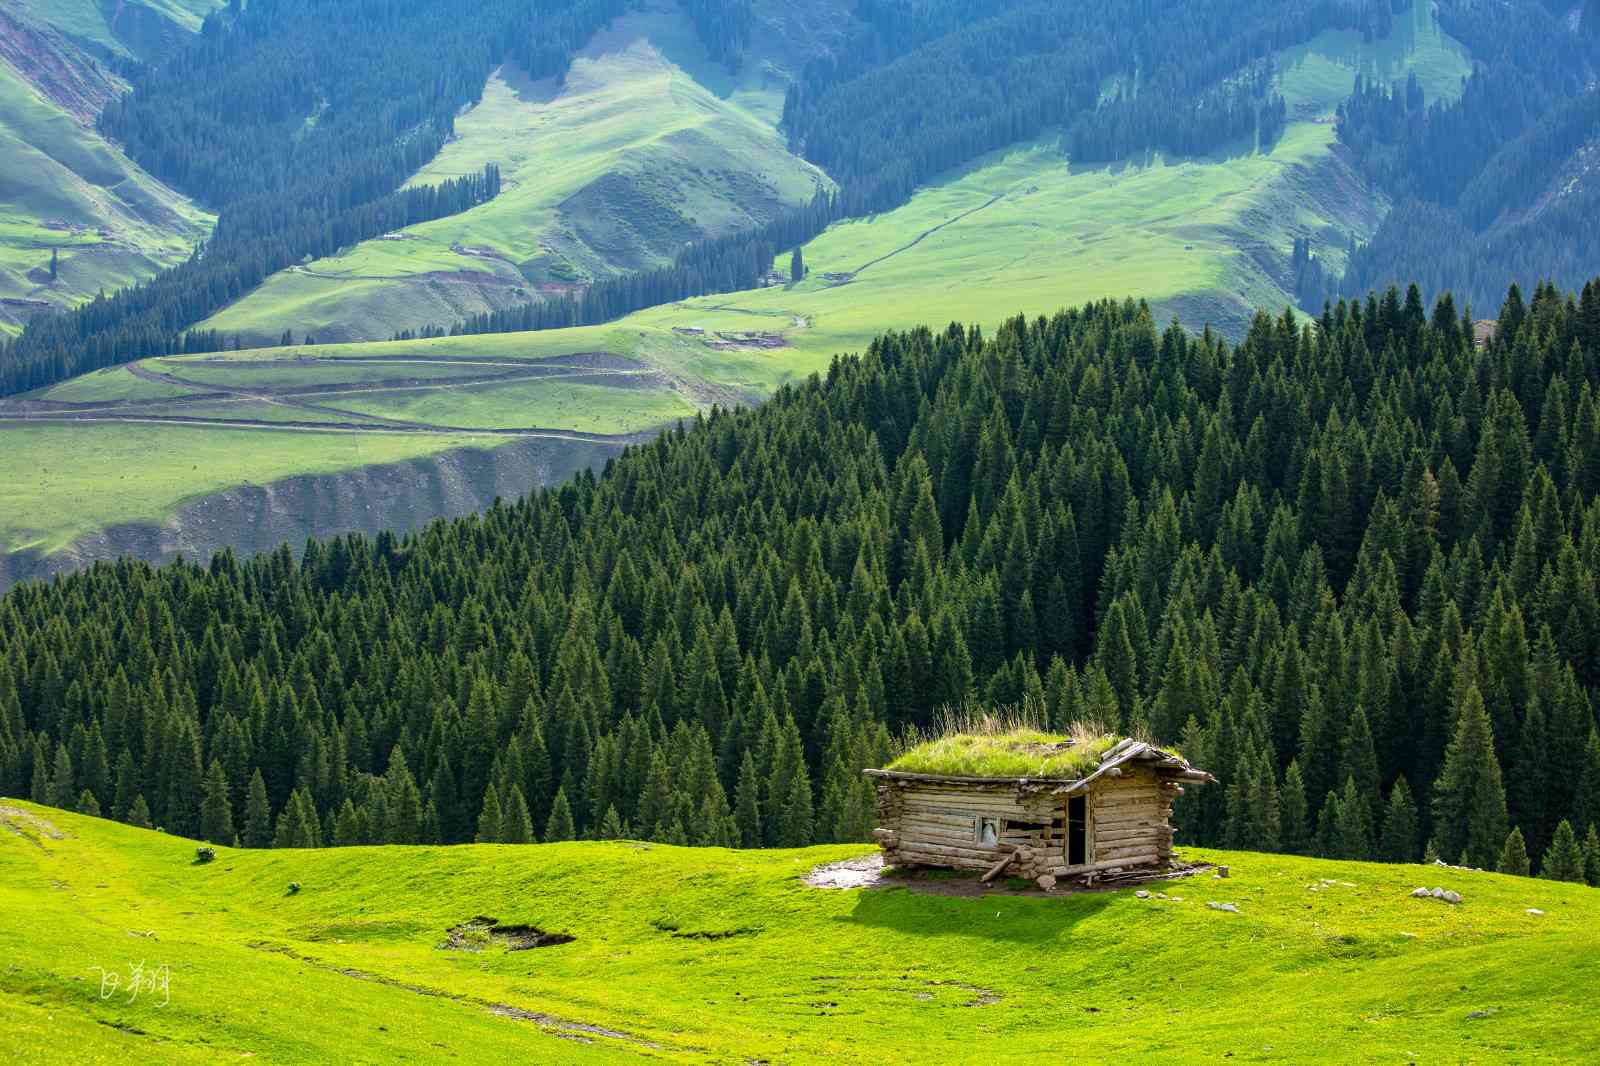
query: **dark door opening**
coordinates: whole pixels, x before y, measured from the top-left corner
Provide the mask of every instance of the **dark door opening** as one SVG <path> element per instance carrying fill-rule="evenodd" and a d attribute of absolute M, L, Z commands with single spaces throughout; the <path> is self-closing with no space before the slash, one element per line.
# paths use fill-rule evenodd
<path fill-rule="evenodd" d="M 1084 865 L 1087 861 L 1087 809 L 1085 796 L 1069 797 L 1067 804 L 1067 824 L 1066 861 L 1069 866 Z"/>

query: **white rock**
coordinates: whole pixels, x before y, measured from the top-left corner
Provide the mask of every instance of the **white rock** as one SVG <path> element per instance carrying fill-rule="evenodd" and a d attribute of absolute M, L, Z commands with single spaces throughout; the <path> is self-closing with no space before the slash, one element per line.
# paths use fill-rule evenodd
<path fill-rule="evenodd" d="M 1209 901 L 1207 905 L 1210 909 L 1232 913 L 1240 913 L 1239 908 L 1234 903 L 1226 903 L 1213 901 Z"/>
<path fill-rule="evenodd" d="M 1143 899 L 1148 899 L 1150 896 L 1150 892 L 1143 890 L 1135 892 L 1136 898 Z"/>
<path fill-rule="evenodd" d="M 1440 887 L 1434 887 L 1430 893 L 1433 898 L 1440 899 L 1445 899 L 1445 890 Z"/>
<path fill-rule="evenodd" d="M 1410 893 L 1410 897 L 1417 898 L 1426 897 L 1430 896 L 1430 891 L 1425 887 L 1418 887 Z"/>
<path fill-rule="evenodd" d="M 1542 916 L 1546 913 L 1538 908 L 1528 908 L 1525 913 L 1531 916 Z"/>
<path fill-rule="evenodd" d="M 1460 894 L 1452 890 L 1445 890 L 1441 898 L 1446 902 L 1452 904 L 1459 904 L 1463 901 Z"/>

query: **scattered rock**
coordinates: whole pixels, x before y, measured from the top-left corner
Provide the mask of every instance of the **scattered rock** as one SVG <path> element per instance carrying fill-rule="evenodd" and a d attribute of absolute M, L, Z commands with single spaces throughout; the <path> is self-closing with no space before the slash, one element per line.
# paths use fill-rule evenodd
<path fill-rule="evenodd" d="M 1546 913 L 1538 908 L 1528 908 L 1525 913 L 1531 916 L 1542 916 Z"/>
<path fill-rule="evenodd" d="M 1420 887 L 1411 891 L 1410 896 L 1414 898 L 1430 898 L 1455 905 L 1461 904 L 1462 900 L 1461 895 L 1453 890 L 1448 890 L 1441 887 L 1435 887 L 1431 889 Z"/>
<path fill-rule="evenodd" d="M 1051 891 L 1056 887 L 1057 879 L 1052 875 L 1047 874 L 1037 877 L 1036 882 L 1041 889 L 1045 891 Z"/>
<path fill-rule="evenodd" d="M 1135 892 L 1136 898 L 1142 899 L 1146 899 L 1150 898 L 1150 892 L 1143 890 Z"/>
<path fill-rule="evenodd" d="M 1469 1013 L 1466 1017 L 1467 1020 L 1478 1020 L 1486 1018 L 1490 1016 L 1491 1012 L 1484 1010 L 1476 1010 Z"/>
<path fill-rule="evenodd" d="M 1208 901 L 1207 905 L 1210 909 L 1232 913 L 1240 913 L 1238 906 L 1230 902 L 1224 902 Z"/>
<path fill-rule="evenodd" d="M 1231 875 L 1229 866 L 1222 865 L 1217 867 L 1216 877 L 1225 879 L 1230 877 Z"/>

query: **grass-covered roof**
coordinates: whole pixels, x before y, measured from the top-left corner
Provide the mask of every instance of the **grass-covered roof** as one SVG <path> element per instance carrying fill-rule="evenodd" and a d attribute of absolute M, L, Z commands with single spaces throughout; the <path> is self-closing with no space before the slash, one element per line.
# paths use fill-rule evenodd
<path fill-rule="evenodd" d="M 1024 725 L 1003 728 L 951 731 L 934 738 L 915 743 L 885 768 L 889 771 L 935 775 L 1004 778 L 1051 778 L 1074 779 L 1088 775 L 1099 765 L 1100 757 L 1121 738 L 1076 730 L 1070 735 L 1045 732 Z"/>

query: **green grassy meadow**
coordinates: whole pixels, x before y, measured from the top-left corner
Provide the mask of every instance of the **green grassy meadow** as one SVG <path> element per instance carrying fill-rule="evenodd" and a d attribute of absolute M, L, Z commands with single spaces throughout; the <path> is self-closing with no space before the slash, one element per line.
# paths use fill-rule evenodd
<path fill-rule="evenodd" d="M 214 863 L 195 865 L 193 842 L 9 800 L 0 809 L 0 1056 L 33 1063 L 414 1061 L 900 1063 L 1083 1061 L 1524 1063 L 1583 1061 L 1593 1049 L 1589 1001 L 1600 977 L 1600 894 L 1586 887 L 1427 867 L 1330 862 L 1244 853 L 1187 854 L 1232 867 L 1228 881 L 1206 875 L 1157 886 L 1176 899 L 1138 899 L 1132 889 L 1057 896 L 938 896 L 901 888 L 818 890 L 800 880 L 815 865 L 868 852 L 860 845 L 753 853 L 625 843 L 218 852 Z M 515 951 L 471 930 L 452 951 L 448 930 L 480 915 L 575 938 L 566 944 Z M 1460 907 L 1407 896 L 1422 883 L 1460 891 Z M 129 972 L 142 964 L 144 978 L 130 995 Z M 1235 903 L 1239 914 L 1209 909 L 1211 901 Z"/>

